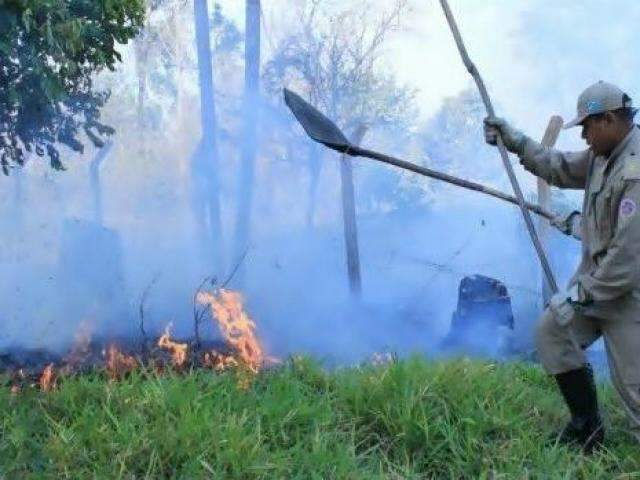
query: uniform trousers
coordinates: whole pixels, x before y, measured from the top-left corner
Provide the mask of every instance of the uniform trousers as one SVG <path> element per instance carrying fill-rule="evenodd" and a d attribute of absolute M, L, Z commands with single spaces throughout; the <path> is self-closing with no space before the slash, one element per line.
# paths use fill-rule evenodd
<path fill-rule="evenodd" d="M 603 337 L 613 385 L 621 398 L 629 420 L 631 432 L 640 443 L 640 315 L 621 319 L 604 319 L 590 316 L 575 310 L 572 320 L 565 325 L 559 324 L 555 315 L 547 308 L 536 327 L 536 343 L 540 360 L 547 372 L 552 375 L 556 375 L 585 366 L 587 362 L 584 351 L 599 338 Z"/>

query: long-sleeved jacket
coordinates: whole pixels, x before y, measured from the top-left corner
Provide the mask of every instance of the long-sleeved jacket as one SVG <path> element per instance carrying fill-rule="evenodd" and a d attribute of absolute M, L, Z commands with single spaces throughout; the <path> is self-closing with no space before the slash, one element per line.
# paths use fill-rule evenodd
<path fill-rule="evenodd" d="M 608 318 L 618 315 L 638 314 L 640 309 L 640 130 L 634 127 L 608 158 L 596 155 L 590 150 L 573 153 L 566 153 L 544 147 L 532 139 L 526 139 L 520 158 L 521 162 L 527 170 L 559 188 L 585 189 L 582 211 L 582 257 L 580 265 L 569 285 L 578 284 L 587 302 L 591 302 L 587 313 Z"/>

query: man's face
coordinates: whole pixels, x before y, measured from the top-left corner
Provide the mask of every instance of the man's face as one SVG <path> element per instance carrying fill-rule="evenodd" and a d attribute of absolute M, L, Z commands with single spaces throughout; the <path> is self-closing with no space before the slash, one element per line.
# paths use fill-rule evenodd
<path fill-rule="evenodd" d="M 591 116 L 586 118 L 582 124 L 582 137 L 593 151 L 598 155 L 608 156 L 612 152 L 616 145 L 618 140 L 617 133 L 617 127 L 615 119 L 611 113 L 608 112 L 603 115 Z"/>

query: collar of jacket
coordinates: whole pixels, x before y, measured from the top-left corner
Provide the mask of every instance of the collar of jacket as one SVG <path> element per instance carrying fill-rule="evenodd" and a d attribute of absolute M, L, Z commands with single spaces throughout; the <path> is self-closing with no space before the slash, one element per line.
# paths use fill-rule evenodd
<path fill-rule="evenodd" d="M 611 163 L 615 161 L 631 142 L 635 137 L 640 137 L 640 130 L 634 126 L 618 145 L 614 149 L 611 153 L 606 159 L 607 163 Z"/>

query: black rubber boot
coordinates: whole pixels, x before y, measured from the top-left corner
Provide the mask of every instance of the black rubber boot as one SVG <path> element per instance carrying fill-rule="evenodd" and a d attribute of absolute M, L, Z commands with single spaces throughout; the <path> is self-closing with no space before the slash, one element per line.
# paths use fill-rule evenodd
<path fill-rule="evenodd" d="M 592 368 L 588 364 L 584 367 L 554 376 L 571 413 L 571 420 L 555 438 L 559 443 L 581 447 L 585 453 L 589 454 L 602 445 L 604 438 L 604 427 L 598 410 L 597 393 Z"/>

